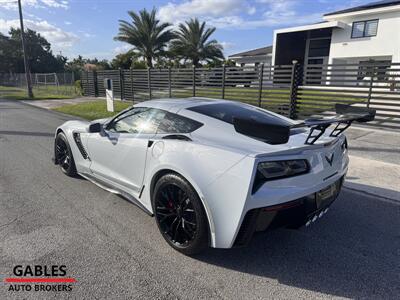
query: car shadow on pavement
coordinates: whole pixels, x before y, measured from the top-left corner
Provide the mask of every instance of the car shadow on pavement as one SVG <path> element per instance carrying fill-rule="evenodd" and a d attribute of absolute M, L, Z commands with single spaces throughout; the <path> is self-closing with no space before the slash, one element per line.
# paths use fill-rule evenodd
<path fill-rule="evenodd" d="M 318 292 L 334 296 L 354 298 L 368 298 L 395 299 L 400 293 L 399 279 L 400 263 L 399 251 L 400 227 L 400 207 L 398 203 L 344 189 L 330 211 L 322 218 L 314 224 L 296 231 L 283 229 L 257 234 L 253 238 L 247 247 L 227 250 L 219 249 L 212 249 L 196 258 L 204 262 L 237 271 L 276 280 L 281 284 Z"/>

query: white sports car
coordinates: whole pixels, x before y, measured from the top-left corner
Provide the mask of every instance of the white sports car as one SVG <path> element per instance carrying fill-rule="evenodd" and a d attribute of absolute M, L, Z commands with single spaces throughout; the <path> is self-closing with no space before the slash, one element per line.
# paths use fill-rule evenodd
<path fill-rule="evenodd" d="M 163 99 L 139 103 L 111 118 L 90 122 L 80 121 L 68 121 L 57 129 L 55 135 L 55 161 L 66 175 L 73 176 L 78 174 L 111 192 L 117 193 L 129 199 L 155 218 L 161 234 L 173 248 L 187 255 L 197 253 L 207 247 L 226 248 L 245 245 L 255 232 L 278 227 L 298 228 L 316 220 L 325 213 L 340 191 L 348 166 L 347 141 L 342 133 L 353 121 L 366 122 L 374 119 L 375 110 L 341 105 L 336 105 L 337 115 L 327 119 L 314 119 L 298 122 L 260 108 L 236 102 L 203 98 Z M 327 129 L 333 122 L 337 126 L 332 130 Z"/>

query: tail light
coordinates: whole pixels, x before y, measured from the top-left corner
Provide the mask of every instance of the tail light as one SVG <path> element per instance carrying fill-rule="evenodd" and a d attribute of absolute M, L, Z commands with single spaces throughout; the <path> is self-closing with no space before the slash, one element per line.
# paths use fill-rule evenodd
<path fill-rule="evenodd" d="M 300 159 L 298 160 L 273 161 L 262 162 L 258 164 L 257 169 L 256 176 L 253 187 L 253 193 L 259 189 L 264 182 L 274 180 L 296 176 L 304 174 L 309 172 L 310 168 L 307 160 Z"/>

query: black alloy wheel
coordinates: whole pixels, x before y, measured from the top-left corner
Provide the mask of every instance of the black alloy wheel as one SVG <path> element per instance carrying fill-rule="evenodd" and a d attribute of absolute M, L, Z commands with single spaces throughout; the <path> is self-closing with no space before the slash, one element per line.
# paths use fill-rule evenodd
<path fill-rule="evenodd" d="M 205 215 L 203 207 L 197 194 L 191 185 L 183 178 L 175 174 L 166 174 L 156 184 L 154 191 L 153 204 L 156 221 L 161 233 L 166 241 L 175 249 L 187 255 L 195 254 L 201 251 L 208 246 L 208 230 L 207 219 Z"/>
<path fill-rule="evenodd" d="M 77 174 L 75 164 L 73 157 L 72 152 L 69 145 L 64 133 L 59 133 L 56 138 L 55 145 L 55 158 L 61 169 L 66 175 L 70 176 L 74 176 Z"/>

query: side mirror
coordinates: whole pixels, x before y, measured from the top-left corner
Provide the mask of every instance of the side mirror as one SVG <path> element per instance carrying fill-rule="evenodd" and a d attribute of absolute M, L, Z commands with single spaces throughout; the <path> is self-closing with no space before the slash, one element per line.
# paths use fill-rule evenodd
<path fill-rule="evenodd" d="M 101 132 L 102 128 L 102 124 L 100 123 L 93 123 L 89 125 L 89 133 L 96 133 Z"/>

